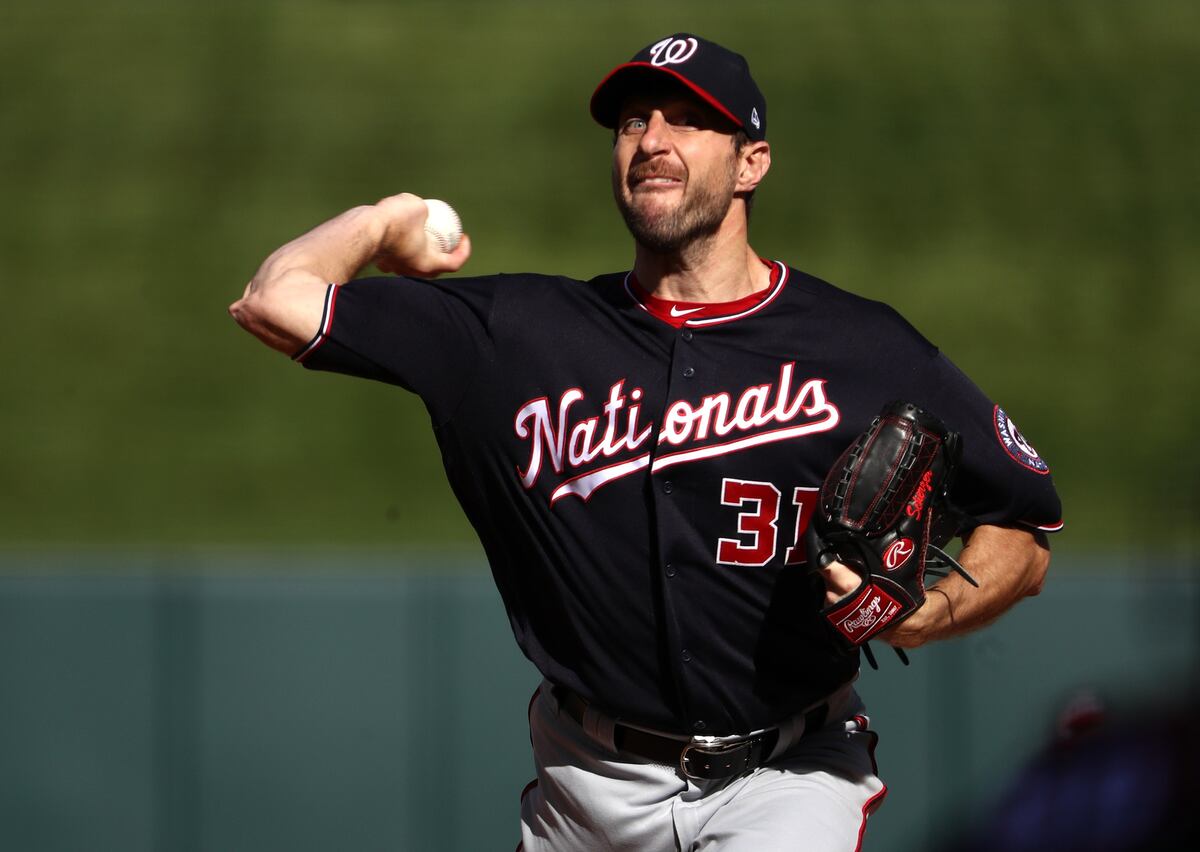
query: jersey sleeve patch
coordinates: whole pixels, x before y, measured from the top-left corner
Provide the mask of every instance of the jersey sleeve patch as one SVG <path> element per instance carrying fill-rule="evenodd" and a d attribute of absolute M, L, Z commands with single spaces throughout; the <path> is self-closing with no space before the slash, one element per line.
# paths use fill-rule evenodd
<path fill-rule="evenodd" d="M 1000 406 L 996 405 L 994 409 L 994 422 L 997 438 L 1006 452 L 1015 462 L 1039 474 L 1044 475 L 1050 472 L 1049 466 L 1045 461 L 1019 431 L 1014 423 Z"/>

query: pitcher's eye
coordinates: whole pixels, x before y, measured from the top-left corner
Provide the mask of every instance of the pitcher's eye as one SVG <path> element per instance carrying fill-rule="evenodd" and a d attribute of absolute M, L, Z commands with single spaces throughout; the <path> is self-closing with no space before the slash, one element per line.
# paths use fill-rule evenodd
<path fill-rule="evenodd" d="M 711 123 L 703 113 L 696 111 L 680 112 L 678 115 L 671 119 L 670 123 L 675 127 L 689 129 L 704 129 L 712 125 Z"/>

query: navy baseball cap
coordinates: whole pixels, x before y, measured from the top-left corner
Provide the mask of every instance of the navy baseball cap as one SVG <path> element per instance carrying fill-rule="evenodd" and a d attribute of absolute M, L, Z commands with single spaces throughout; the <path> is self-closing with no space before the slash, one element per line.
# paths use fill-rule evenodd
<path fill-rule="evenodd" d="M 688 33 L 678 33 L 656 41 L 637 53 L 630 61 L 617 66 L 600 83 L 591 98 L 590 109 L 592 117 L 604 127 L 616 128 L 622 103 L 627 95 L 638 90 L 648 76 L 666 76 L 680 83 L 742 129 L 752 141 L 764 140 L 766 135 L 766 105 L 764 97 L 751 76 L 748 64 L 744 57 L 717 44 Z"/>

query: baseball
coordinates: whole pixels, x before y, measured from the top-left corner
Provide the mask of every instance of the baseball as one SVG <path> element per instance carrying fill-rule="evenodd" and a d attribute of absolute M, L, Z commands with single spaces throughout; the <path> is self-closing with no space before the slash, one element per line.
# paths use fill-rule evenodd
<path fill-rule="evenodd" d="M 424 228 L 427 235 L 437 246 L 441 252 L 448 253 L 453 251 L 458 245 L 462 236 L 462 226 L 460 218 L 456 211 L 446 202 L 436 199 L 425 199 L 428 212 Z"/>

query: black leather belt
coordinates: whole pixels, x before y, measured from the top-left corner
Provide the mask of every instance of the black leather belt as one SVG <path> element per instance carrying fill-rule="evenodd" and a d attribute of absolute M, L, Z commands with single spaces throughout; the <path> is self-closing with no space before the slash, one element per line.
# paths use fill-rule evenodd
<path fill-rule="evenodd" d="M 614 743 L 618 749 L 659 764 L 678 767 L 686 777 L 701 780 L 723 779 L 750 771 L 762 765 L 770 756 L 778 741 L 780 729 L 772 728 L 751 736 L 707 742 L 653 734 L 618 722 L 614 729 Z M 560 708 L 583 727 L 588 703 L 570 690 L 555 685 L 554 694 Z M 829 703 L 822 703 L 806 712 L 803 735 L 824 726 L 829 710 Z"/>

